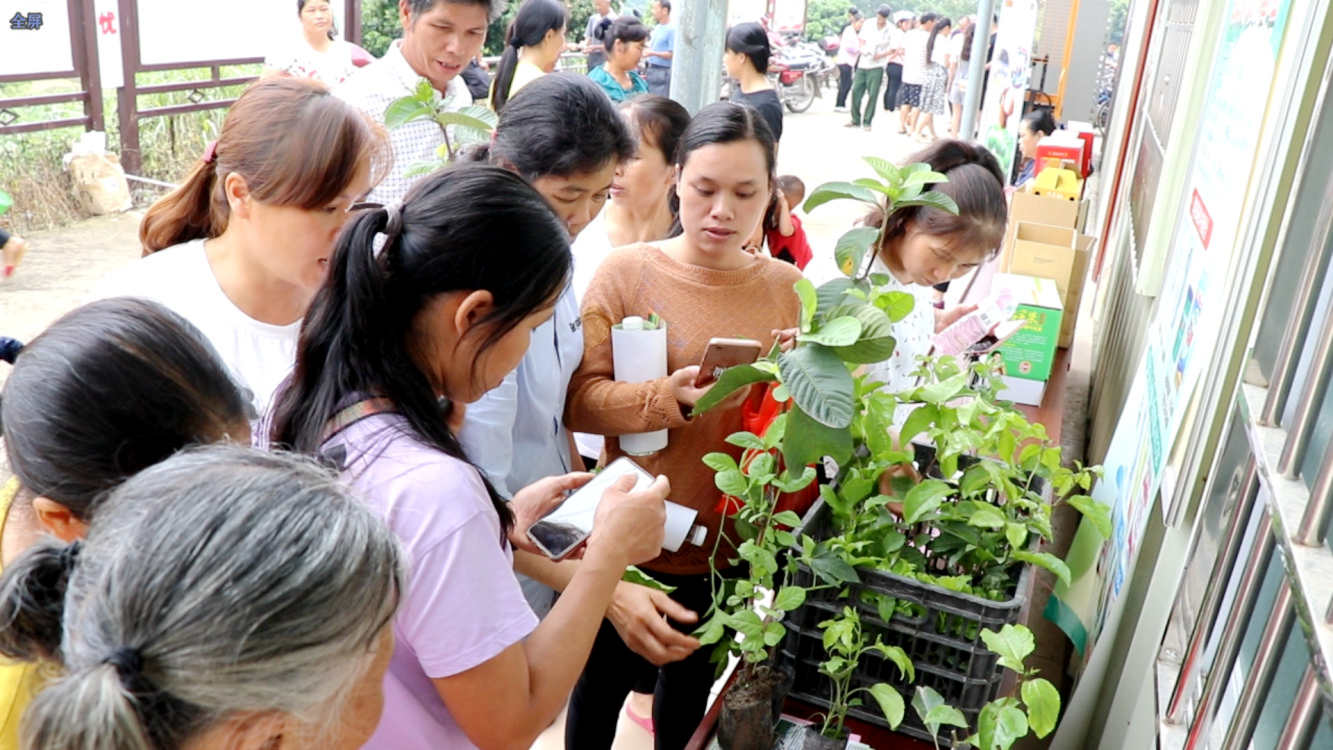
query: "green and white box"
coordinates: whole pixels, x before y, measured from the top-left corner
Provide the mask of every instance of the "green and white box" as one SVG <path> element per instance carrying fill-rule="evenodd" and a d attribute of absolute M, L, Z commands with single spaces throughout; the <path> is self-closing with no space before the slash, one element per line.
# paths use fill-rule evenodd
<path fill-rule="evenodd" d="M 1013 274 L 996 274 L 992 284 L 992 295 L 1006 289 L 1018 301 L 1014 319 L 1022 319 L 1025 325 L 997 348 L 1003 358 L 1006 374 L 1003 379 L 1005 387 L 999 394 L 1001 398 L 1025 405 L 1040 405 L 1044 397 L 1046 385 L 1051 376 L 1063 318 L 1063 305 L 1056 282 L 1050 279 Z"/>

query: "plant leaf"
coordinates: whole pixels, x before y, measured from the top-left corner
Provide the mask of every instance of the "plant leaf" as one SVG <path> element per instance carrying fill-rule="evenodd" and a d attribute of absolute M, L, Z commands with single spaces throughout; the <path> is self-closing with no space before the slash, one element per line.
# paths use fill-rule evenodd
<path fill-rule="evenodd" d="M 896 347 L 896 340 L 893 334 L 893 327 L 890 317 L 877 307 L 862 304 L 852 313 L 853 317 L 860 322 L 861 328 L 859 338 L 850 345 L 834 347 L 837 355 L 845 361 L 860 364 L 871 364 L 881 362 L 890 358 Z"/>
<path fill-rule="evenodd" d="M 1094 524 L 1099 533 L 1106 539 L 1110 539 L 1112 535 L 1112 525 L 1109 505 L 1099 502 L 1086 495 L 1072 495 L 1066 501 Z"/>
<path fill-rule="evenodd" d="M 817 344 L 800 344 L 794 350 L 784 353 L 779 360 L 779 369 L 784 383 L 796 404 L 809 416 L 818 422 L 832 428 L 840 429 L 849 427 L 854 413 L 854 381 L 846 366 L 831 349 Z"/>
<path fill-rule="evenodd" d="M 1071 574 L 1067 564 L 1062 560 L 1052 554 L 1044 552 L 1031 552 L 1026 550 L 1018 549 L 1010 553 L 1013 559 L 1034 564 L 1052 572 L 1066 586 L 1070 585 Z"/>
<path fill-rule="evenodd" d="M 856 342 L 861 334 L 862 327 L 861 323 L 856 317 L 848 316 L 842 316 L 827 322 L 816 331 L 800 335 L 800 341 L 819 344 L 831 347 L 839 347 L 848 346 Z"/>
<path fill-rule="evenodd" d="M 806 200 L 803 209 L 807 213 L 829 201 L 843 199 L 850 199 L 873 204 L 878 204 L 878 199 L 876 193 L 863 186 L 848 182 L 839 181 L 826 183 L 817 187 Z"/>
<path fill-rule="evenodd" d="M 901 675 L 909 682 L 915 682 L 915 672 L 913 663 L 906 653 L 902 648 L 895 646 L 887 646 L 879 644 L 877 650 L 887 659 L 894 663 L 897 667 Z"/>
<path fill-rule="evenodd" d="M 1022 682 L 1021 691 L 1023 701 L 1027 708 L 1028 722 L 1036 738 L 1043 738 L 1053 730 L 1058 723 L 1061 701 L 1059 692 L 1050 682 L 1042 678 L 1036 678 Z"/>
<path fill-rule="evenodd" d="M 885 683 L 877 683 L 869 687 L 869 692 L 879 706 L 881 712 L 888 721 L 891 728 L 896 729 L 904 718 L 905 706 L 901 694 L 893 687 Z"/>
<path fill-rule="evenodd" d="M 810 559 L 810 566 L 814 573 L 823 581 L 833 584 L 841 584 L 858 583 L 860 579 L 855 569 L 833 551 L 827 549 Z"/>
<path fill-rule="evenodd" d="M 766 446 L 760 438 L 752 433 L 745 431 L 730 434 L 725 440 L 728 443 L 742 448 L 758 450 L 764 450 Z"/>
<path fill-rule="evenodd" d="M 696 404 L 693 411 L 695 415 L 704 413 L 715 407 L 737 390 L 761 382 L 768 382 L 778 379 L 771 374 L 751 365 L 739 365 L 724 370 L 713 385 Z"/>
<path fill-rule="evenodd" d="M 863 266 L 865 257 L 878 239 L 879 230 L 873 227 L 858 227 L 845 232 L 838 240 L 835 246 L 835 261 L 840 271 L 848 277 L 854 276 Z"/>
<path fill-rule="evenodd" d="M 937 727 L 941 725 L 948 725 L 965 729 L 967 728 L 967 724 L 965 715 L 955 707 L 947 705 L 940 705 L 931 709 L 923 721 L 928 721 Z"/>
<path fill-rule="evenodd" d="M 807 279 L 803 278 L 795 283 L 794 288 L 801 304 L 801 311 L 800 328 L 802 332 L 809 331 L 818 306 L 818 295 L 813 283 Z"/>
<path fill-rule="evenodd" d="M 460 112 L 442 112 L 434 115 L 435 121 L 442 126 L 452 126 L 472 129 L 488 135 L 492 128 L 490 124 L 480 118 Z"/>
<path fill-rule="evenodd" d="M 734 458 L 728 454 L 720 452 L 713 452 L 705 455 L 702 460 L 705 465 L 717 472 L 739 469 L 738 465 Z"/>
<path fill-rule="evenodd" d="M 817 422 L 797 406 L 788 411 L 787 428 L 783 443 L 783 456 L 787 467 L 805 467 L 820 460 L 825 456 L 831 456 L 836 462 L 843 463 L 851 456 L 853 446 L 850 428 L 833 428 Z"/>
<path fill-rule="evenodd" d="M 911 185 L 922 185 L 949 182 L 947 176 L 941 173 L 932 171 L 928 169 L 913 172 L 905 177 L 901 182 L 904 187 Z"/>
<path fill-rule="evenodd" d="M 974 511 L 968 520 L 968 524 L 975 527 L 993 529 L 1004 528 L 1006 523 L 1005 515 L 995 506 L 985 503 L 977 503 Z"/>
<path fill-rule="evenodd" d="M 891 185 L 899 184 L 902 180 L 899 168 L 892 163 L 880 157 L 868 156 L 862 158 L 885 182 Z"/>
<path fill-rule="evenodd" d="M 748 482 L 744 475 L 738 470 L 725 470 L 715 474 L 714 480 L 716 488 L 724 493 L 736 497 L 744 497 L 748 488 Z"/>
<path fill-rule="evenodd" d="M 774 608 L 785 612 L 795 610 L 804 604 L 806 597 L 806 590 L 797 586 L 788 586 L 781 589 L 776 596 L 774 600 Z"/>
<path fill-rule="evenodd" d="M 886 313 L 892 322 L 899 322 L 912 312 L 915 306 L 915 298 L 911 295 L 904 292 L 891 291 L 880 294 L 876 299 L 876 305 Z"/>
<path fill-rule="evenodd" d="M 957 204 L 948 196 L 936 191 L 925 191 L 909 199 L 900 200 L 894 204 L 896 209 L 913 206 L 921 206 L 933 208 L 956 216 L 959 211 Z"/>
<path fill-rule="evenodd" d="M 937 422 L 939 417 L 939 408 L 933 404 L 925 404 L 914 409 L 904 422 L 903 427 L 899 434 L 901 444 L 906 447 L 911 440 Z"/>
<path fill-rule="evenodd" d="M 859 302 L 859 300 L 847 300 L 847 293 L 856 287 L 856 283 L 851 278 L 835 278 L 818 286 L 817 291 L 818 302 L 816 316 L 821 317 L 825 316 L 848 301 Z"/>
<path fill-rule="evenodd" d="M 1024 670 L 1023 663 L 1027 656 L 1031 654 L 1035 647 L 1034 635 L 1026 626 L 1007 624 L 998 632 L 983 628 L 980 635 L 987 648 L 999 655 L 999 664 L 1021 674 Z"/>
<path fill-rule="evenodd" d="M 912 488 L 906 495 L 904 499 L 904 521 L 909 524 L 914 524 L 921 520 L 924 516 L 938 507 L 942 503 L 943 499 L 953 492 L 953 488 L 945 482 L 938 480 L 927 480 Z"/>
<path fill-rule="evenodd" d="M 917 395 L 920 400 L 933 404 L 943 404 L 954 398 L 966 385 L 968 373 L 962 373 L 917 389 Z"/>
<path fill-rule="evenodd" d="M 432 107 L 411 96 L 395 100 L 386 107 L 384 114 L 385 129 L 393 129 L 419 119 L 433 119 L 434 113 Z"/>
<path fill-rule="evenodd" d="M 640 569 L 636 566 L 631 565 L 626 568 L 621 580 L 655 589 L 664 593 L 671 594 L 677 587 L 665 584 L 657 580 Z"/>
<path fill-rule="evenodd" d="M 1006 537 L 1012 547 L 1017 550 L 1025 547 L 1028 536 L 1028 529 L 1023 525 L 1018 523 L 1008 522 L 1005 529 Z"/>

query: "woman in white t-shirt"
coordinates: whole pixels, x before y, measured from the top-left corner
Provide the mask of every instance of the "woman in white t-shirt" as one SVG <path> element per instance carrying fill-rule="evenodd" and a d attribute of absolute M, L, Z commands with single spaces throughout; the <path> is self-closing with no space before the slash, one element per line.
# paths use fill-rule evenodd
<path fill-rule="evenodd" d="M 332 12 L 328 0 L 297 0 L 298 13 L 302 30 L 302 38 L 286 41 L 281 49 L 265 59 L 265 75 L 284 75 L 296 78 L 316 80 L 331 88 L 345 81 L 358 67 L 357 57 L 363 56 L 368 63 L 372 58 L 356 45 L 335 38 Z"/>
<path fill-rule="evenodd" d="M 947 118 L 949 114 L 948 89 L 949 77 L 948 67 L 950 19 L 941 17 L 937 19 L 927 42 L 926 55 L 927 63 L 920 101 L 920 114 L 917 119 L 913 131 L 913 136 L 919 140 L 931 141 L 938 137 L 934 125 L 934 118 L 938 116 Z M 925 136 L 928 129 L 929 137 Z"/>
<path fill-rule="evenodd" d="M 266 413 L 274 392 L 293 366 L 300 321 L 327 273 L 328 258 L 351 205 L 368 191 L 388 160 L 385 139 L 361 113 L 316 83 L 283 78 L 262 80 L 243 93 L 227 114 L 221 133 L 183 184 L 151 207 L 139 227 L 145 258 L 122 270 L 102 286 L 97 296 L 136 296 L 156 300 L 191 321 L 208 338 L 251 401 L 255 421 Z"/>

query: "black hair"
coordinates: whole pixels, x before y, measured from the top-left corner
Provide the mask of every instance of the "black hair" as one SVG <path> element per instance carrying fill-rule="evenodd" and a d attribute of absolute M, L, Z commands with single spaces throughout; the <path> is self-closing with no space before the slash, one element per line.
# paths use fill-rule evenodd
<path fill-rule="evenodd" d="M 0 336 L 0 360 L 8 363 L 12 365 L 23 348 L 23 343 L 16 339 Z"/>
<path fill-rule="evenodd" d="M 981 145 L 957 140 L 941 139 L 908 158 L 905 163 L 927 163 L 933 171 L 946 175 L 948 182 L 930 184 L 927 189 L 948 196 L 957 204 L 959 211 L 957 216 L 932 207 L 916 206 L 892 213 L 884 236 L 886 242 L 894 241 L 905 235 L 909 222 L 919 231 L 934 236 L 953 235 L 960 246 L 985 248 L 988 257 L 994 254 L 1001 244 L 1007 219 L 1007 206 L 1004 194 L 1005 178 L 997 159 L 990 151 Z M 867 220 L 873 226 L 878 222 Z"/>
<path fill-rule="evenodd" d="M 886 4 L 881 4 L 877 9 L 876 13 L 880 16 L 887 18 L 891 16 L 892 12 L 891 8 Z"/>
<path fill-rule="evenodd" d="M 677 168 L 683 170 L 690 156 L 694 151 L 707 146 L 751 140 L 757 142 L 764 154 L 770 189 L 775 179 L 776 157 L 773 134 L 764 118 L 751 108 L 734 102 L 722 101 L 707 105 L 699 111 L 682 134 L 674 161 Z M 669 235 L 674 237 L 683 231 L 678 214 L 678 206 L 672 209 L 678 215 Z M 774 208 L 770 200 L 769 213 Z"/>
<path fill-rule="evenodd" d="M 501 16 L 507 6 L 507 0 L 409 0 L 410 16 L 414 19 L 422 14 L 431 10 L 441 3 L 450 3 L 464 5 L 476 5 L 486 7 L 488 21 L 493 22 Z"/>
<path fill-rule="evenodd" d="M 918 24 L 924 24 L 935 20 L 940 17 L 934 12 L 927 11 L 927 12 L 922 13 L 918 20 Z"/>
<path fill-rule="evenodd" d="M 738 23 L 728 31 L 725 40 L 725 49 L 745 55 L 759 73 L 763 74 L 767 72 L 771 49 L 767 34 L 759 23 L 753 22 Z"/>
<path fill-rule="evenodd" d="M 667 164 L 674 164 L 681 138 L 691 122 L 690 115 L 683 105 L 667 97 L 651 94 L 645 94 L 622 102 L 619 108 L 634 126 L 636 140 L 641 143 L 645 138 L 662 153 Z M 668 206 L 673 218 L 673 230 L 668 236 L 675 236 L 674 218 L 679 214 L 679 199 L 674 185 L 668 188 Z"/>
<path fill-rule="evenodd" d="M 672 11 L 672 5 L 671 0 L 656 0 L 660 6 L 664 9 L 669 13 Z"/>
<path fill-rule="evenodd" d="M 970 61 L 971 57 L 971 50 L 974 40 L 977 25 L 974 21 L 968 28 L 964 35 L 960 56 L 960 61 Z"/>
<path fill-rule="evenodd" d="M 1057 128 L 1057 124 L 1050 110 L 1045 108 L 1037 108 L 1030 111 L 1022 117 L 1022 121 L 1032 133 L 1040 133 L 1044 135 L 1051 135 Z"/>
<path fill-rule="evenodd" d="M 216 441 L 247 420 L 249 406 L 207 339 L 187 320 L 158 303 L 136 298 L 113 298 L 89 303 L 64 315 L 21 350 L 5 385 L 0 407 L 6 453 L 11 467 L 23 488 L 62 504 L 79 519 L 87 521 L 106 493 L 132 475 L 189 445 Z"/>
<path fill-rule="evenodd" d="M 604 19 L 598 27 L 602 32 L 599 38 L 602 40 L 608 55 L 613 51 L 614 44 L 618 41 L 626 44 L 648 40 L 650 34 L 648 30 L 636 16 L 624 15 L 614 20 Z"/>
<path fill-rule="evenodd" d="M 491 104 L 497 114 L 501 113 L 510 96 L 510 89 L 518 62 L 518 55 L 520 47 L 529 47 L 541 44 L 548 32 L 562 30 L 567 22 L 568 14 L 565 5 L 557 0 L 524 0 L 515 17 L 506 30 L 504 50 L 498 63 L 494 80 Z"/>
<path fill-rule="evenodd" d="M 927 44 L 926 57 L 928 63 L 933 61 L 933 50 L 936 39 L 943 29 L 951 28 L 951 20 L 946 17 L 939 17 L 931 31 Z"/>
<path fill-rule="evenodd" d="M 442 407 L 435 388 L 413 358 L 414 327 L 420 314 L 438 294 L 464 290 L 487 290 L 494 296 L 494 311 L 468 332 L 488 331 L 482 347 L 491 346 L 532 313 L 554 301 L 564 286 L 572 265 L 568 233 L 539 192 L 508 170 L 480 165 L 469 165 L 435 172 L 419 181 L 407 195 L 391 227 L 392 208 L 361 212 L 343 229 L 331 259 L 328 279 L 315 297 L 302 325 L 294 372 L 274 408 L 272 442 L 309 455 L 319 452 L 329 421 L 358 394 L 377 394 L 391 401 L 419 440 L 447 455 L 467 460 L 464 450 L 446 424 L 447 407 Z M 485 485 L 506 532 L 512 525 L 512 513 L 488 481 Z M 376 252 L 376 238 L 385 235 L 382 251 Z"/>
<path fill-rule="evenodd" d="M 327 36 L 330 41 L 335 40 L 336 30 L 336 26 L 332 24 L 327 32 Z M 297 0 L 298 18 L 302 12 L 305 6 L 310 0 Z"/>
<path fill-rule="evenodd" d="M 574 73 L 552 73 L 541 77 L 524 87 L 500 114 L 492 142 L 471 147 L 463 158 L 469 161 L 482 161 L 512 169 L 525 179 L 531 181 L 543 176 L 567 176 L 595 171 L 612 161 L 618 163 L 634 156 L 634 141 L 626 124 L 605 92 L 587 76 Z"/>

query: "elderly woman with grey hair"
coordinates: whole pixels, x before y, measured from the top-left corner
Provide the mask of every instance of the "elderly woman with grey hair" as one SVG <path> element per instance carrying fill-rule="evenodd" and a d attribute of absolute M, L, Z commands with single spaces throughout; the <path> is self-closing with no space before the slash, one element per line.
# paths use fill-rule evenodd
<path fill-rule="evenodd" d="M 24 718 L 23 746 L 46 749 L 269 750 L 292 747 L 357 748 L 372 734 L 382 710 L 381 684 L 394 645 L 390 627 L 405 579 L 395 536 L 318 465 L 306 460 L 227 445 L 183 452 L 134 476 L 113 492 L 95 520 L 86 541 L 65 545 L 50 541 L 27 551 L 0 576 L 0 654 L 19 659 L 59 659 L 65 671 L 37 695 Z"/>

